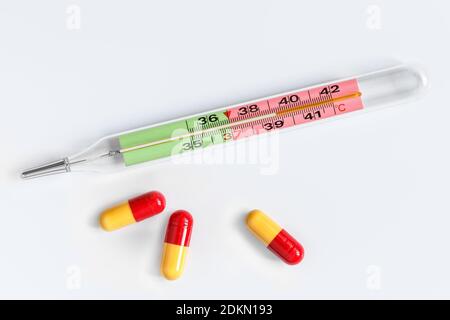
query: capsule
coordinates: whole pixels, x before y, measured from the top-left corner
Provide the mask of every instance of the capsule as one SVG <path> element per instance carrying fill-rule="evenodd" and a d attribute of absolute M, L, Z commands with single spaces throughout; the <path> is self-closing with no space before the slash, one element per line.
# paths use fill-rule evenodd
<path fill-rule="evenodd" d="M 100 226 L 106 231 L 113 231 L 126 226 L 143 220 L 160 213 L 164 210 L 166 204 L 165 197 L 159 191 L 153 191 L 146 193 L 106 210 L 100 215 Z"/>
<path fill-rule="evenodd" d="M 178 210 L 171 215 L 168 223 L 165 236 L 162 260 L 161 271 L 165 278 L 169 280 L 177 280 L 182 274 L 184 269 L 186 257 L 190 241 L 193 224 L 193 218 L 189 212 L 182 210 Z"/>
<path fill-rule="evenodd" d="M 298 264 L 303 259 L 304 251 L 303 246 L 285 230 L 281 228 L 278 224 L 260 210 L 252 210 L 247 216 L 247 225 L 251 232 L 265 244 L 268 248 L 271 251 L 286 263 L 292 265 Z"/>

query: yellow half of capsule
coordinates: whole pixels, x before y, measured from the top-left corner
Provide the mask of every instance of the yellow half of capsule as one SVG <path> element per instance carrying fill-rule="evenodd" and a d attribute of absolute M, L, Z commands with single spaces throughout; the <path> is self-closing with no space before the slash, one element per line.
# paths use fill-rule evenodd
<path fill-rule="evenodd" d="M 259 210 L 252 210 L 247 216 L 247 220 L 246 222 L 248 227 L 253 234 L 258 238 L 267 246 L 269 245 L 282 229 L 279 225 L 264 213 Z"/>
<path fill-rule="evenodd" d="M 106 210 L 101 214 L 100 219 L 100 224 L 102 228 L 106 231 L 113 231 L 131 224 L 136 223 L 136 221 L 133 215 L 130 207 L 128 202 L 123 203 L 116 206 Z"/>
<path fill-rule="evenodd" d="M 169 280 L 175 280 L 179 278 L 182 274 L 184 269 L 186 256 L 187 255 L 188 247 L 173 244 L 169 243 L 164 243 L 163 254 L 162 258 L 161 271 L 165 278 Z"/>

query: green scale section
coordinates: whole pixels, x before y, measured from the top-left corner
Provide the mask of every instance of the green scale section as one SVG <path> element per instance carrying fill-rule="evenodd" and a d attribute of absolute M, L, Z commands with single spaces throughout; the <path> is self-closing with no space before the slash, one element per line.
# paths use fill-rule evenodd
<path fill-rule="evenodd" d="M 169 123 L 162 125 L 125 134 L 119 137 L 119 141 L 121 149 L 126 149 L 174 137 L 181 136 L 186 134 L 229 124 L 229 121 L 224 112 L 216 112 Z M 205 133 L 199 133 L 193 136 L 138 149 L 124 152 L 123 155 L 125 165 L 128 166 L 167 157 L 189 151 L 232 140 L 232 133 L 230 128 L 220 130 L 216 130 Z"/>

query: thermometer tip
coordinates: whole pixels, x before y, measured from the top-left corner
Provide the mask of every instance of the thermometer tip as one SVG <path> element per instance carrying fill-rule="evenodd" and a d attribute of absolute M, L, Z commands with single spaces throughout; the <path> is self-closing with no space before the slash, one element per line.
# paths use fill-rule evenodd
<path fill-rule="evenodd" d="M 70 171 L 70 164 L 68 158 L 63 158 L 63 159 L 51 162 L 35 167 L 26 170 L 21 173 L 21 179 L 29 179 L 36 178 L 44 176 L 56 174 L 68 172 Z"/>

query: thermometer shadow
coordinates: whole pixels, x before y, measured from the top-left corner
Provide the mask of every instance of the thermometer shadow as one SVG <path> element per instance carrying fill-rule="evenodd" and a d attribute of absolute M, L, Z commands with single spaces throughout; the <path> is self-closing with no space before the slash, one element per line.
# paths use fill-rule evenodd
<path fill-rule="evenodd" d="M 236 227 L 247 241 L 249 243 L 257 250 L 260 251 L 261 255 L 268 259 L 269 260 L 275 261 L 279 261 L 279 258 L 274 255 L 269 249 L 262 244 L 260 240 L 256 238 L 248 228 L 246 224 L 246 219 L 247 215 L 250 210 L 249 210 L 244 213 L 240 215 L 238 219 L 236 219 Z"/>

